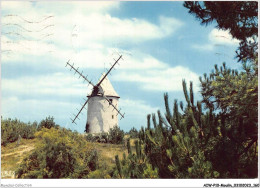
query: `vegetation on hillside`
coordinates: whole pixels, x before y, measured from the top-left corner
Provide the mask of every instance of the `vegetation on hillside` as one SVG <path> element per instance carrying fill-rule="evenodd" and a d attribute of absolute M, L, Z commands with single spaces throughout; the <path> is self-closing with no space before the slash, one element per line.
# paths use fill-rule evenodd
<path fill-rule="evenodd" d="M 164 94 L 165 108 L 165 117 L 159 110 L 156 117 L 155 113 L 147 116 L 147 127 L 140 130 L 139 134 L 140 142 L 143 146 L 138 146 L 138 152 L 141 157 L 137 164 L 130 158 L 125 158 L 120 162 L 123 164 L 132 164 L 132 167 L 128 167 L 127 175 L 138 174 L 138 172 L 144 173 L 143 165 L 149 167 L 151 171 L 158 171 L 158 178 L 257 178 L 257 171 L 258 157 L 257 152 L 257 115 L 252 120 L 247 119 L 241 122 L 239 118 L 240 116 L 229 119 L 230 115 L 219 110 L 214 110 L 204 105 L 204 111 L 202 108 L 202 104 L 199 100 L 196 104 L 194 99 L 192 83 L 190 83 L 190 91 L 188 92 L 185 81 L 183 81 L 183 89 L 187 104 L 186 107 L 175 99 L 172 112 L 170 109 L 168 94 Z M 117 162 L 118 171 L 124 174 L 120 168 L 119 162 Z M 141 164 L 143 166 L 139 168 L 133 168 Z M 142 178 L 142 176 L 134 176 L 138 178 Z M 242 110 L 238 113 L 244 113 Z M 231 110 L 231 114 L 235 113 Z"/>
<path fill-rule="evenodd" d="M 103 133 L 92 135 L 91 133 L 87 133 L 86 137 L 85 137 L 87 141 L 94 142 L 108 143 L 115 144 L 120 144 L 124 143 L 124 138 L 125 134 L 123 130 L 121 130 L 118 126 L 114 126 L 116 127 L 110 128 L 108 133 L 103 132 Z"/>
<path fill-rule="evenodd" d="M 132 127 L 128 133 L 130 136 L 130 138 L 138 138 L 138 134 L 139 136 L 138 131 L 135 127 Z"/>
<path fill-rule="evenodd" d="M 19 138 L 32 139 L 35 137 L 35 133 L 43 128 L 47 128 L 49 129 L 53 127 L 58 128 L 59 126 L 54 122 L 54 118 L 49 116 L 50 117 L 47 117 L 38 124 L 36 121 L 32 123 L 28 122 L 28 123 L 21 122 L 20 120 L 14 119 L 2 119 L 1 117 L 1 144 L 2 146 L 6 146 L 6 144 L 14 142 L 19 140 Z"/>
<path fill-rule="evenodd" d="M 123 179 L 130 178 L 150 178 L 148 179 L 155 178 L 159 178 L 158 173 L 158 169 L 156 168 L 154 169 L 151 164 L 147 163 L 148 159 L 147 156 L 143 153 L 142 149 L 141 142 L 137 140 L 135 142 L 135 154 L 132 150 L 130 145 L 130 141 L 128 138 L 127 143 L 127 147 L 128 153 L 127 157 L 125 153 L 123 153 L 123 160 L 120 162 L 118 155 L 115 156 L 116 168 L 114 172 L 114 177 L 117 178 L 125 178 Z"/>
<path fill-rule="evenodd" d="M 42 130 L 36 133 L 36 136 L 39 140 L 38 144 L 37 144 L 35 149 L 29 156 L 25 158 L 16 172 L 18 178 L 86 178 L 89 173 L 97 168 L 97 153 L 95 149 L 88 143 L 84 140 L 82 136 L 75 132 L 70 131 L 63 128 L 52 128 L 48 129 L 43 127 Z"/>
<path fill-rule="evenodd" d="M 1 117 L 1 146 L 6 146 L 6 144 L 14 142 L 18 140 L 19 136 L 22 138 L 30 139 L 34 138 L 34 134 L 37 130 L 38 124 L 37 126 L 37 122 L 32 123 L 24 123 L 16 119 L 13 120 L 9 118 L 10 119 L 2 119 Z"/>
<path fill-rule="evenodd" d="M 124 156 L 120 153 L 127 150 L 124 144 L 124 131 L 117 127 L 113 128 L 109 132 L 94 136 L 90 134 L 86 136 L 61 127 L 55 123 L 53 117 L 47 117 L 39 123 L 35 122 L 32 127 L 30 123 L 24 123 L 15 119 L 2 120 L 2 132 L 7 135 L 8 141 L 3 145 L 1 158 L 3 170 L 15 171 L 16 178 L 115 178 L 114 173 L 116 169 L 114 158 L 115 155 Z M 18 144 L 17 140 L 20 132 L 29 129 L 27 132 L 32 134 L 29 136 L 23 136 Z M 32 140 L 32 142 L 26 140 L 28 139 Z"/>

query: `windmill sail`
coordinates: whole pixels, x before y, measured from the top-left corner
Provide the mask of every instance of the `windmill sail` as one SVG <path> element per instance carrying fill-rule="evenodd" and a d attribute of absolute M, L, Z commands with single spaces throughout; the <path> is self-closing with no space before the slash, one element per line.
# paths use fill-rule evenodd
<path fill-rule="evenodd" d="M 89 100 L 89 98 L 88 98 L 81 108 L 77 114 L 74 118 L 73 120 L 72 118 L 72 123 L 75 123 L 75 120 L 80 118 L 78 118 L 78 117 L 81 112 L 83 109 L 83 107 L 84 109 Z"/>
<path fill-rule="evenodd" d="M 66 64 L 66 67 L 68 64 L 71 68 L 72 71 L 72 69 L 76 72 L 74 73 L 78 73 L 80 75 L 79 78 L 81 77 L 85 80 L 83 81 L 86 81 L 91 85 L 94 87 L 94 85 L 91 81 L 86 78 L 88 77 L 86 77 L 82 74 L 83 72 L 84 71 L 80 72 L 79 73 L 78 68 L 76 68 L 78 69 L 74 68 L 74 66 L 69 63 L 69 60 Z"/>
<path fill-rule="evenodd" d="M 108 101 L 109 105 L 112 105 L 112 106 L 117 112 L 121 117 L 121 119 L 125 117 L 123 116 L 126 114 L 123 114 L 120 112 L 121 111 L 117 109 L 115 105 L 114 106 L 113 104 L 106 96 L 102 96 Z"/>
<path fill-rule="evenodd" d="M 112 66 L 107 72 L 104 76 L 99 82 L 97 85 L 98 87 L 100 85 L 107 76 L 118 62 L 122 57 L 122 55 L 119 56 L 119 57 Z"/>

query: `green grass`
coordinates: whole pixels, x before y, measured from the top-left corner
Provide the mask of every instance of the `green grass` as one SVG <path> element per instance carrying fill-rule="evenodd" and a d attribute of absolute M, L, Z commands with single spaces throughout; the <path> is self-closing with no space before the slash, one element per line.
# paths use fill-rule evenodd
<path fill-rule="evenodd" d="M 118 155 L 119 157 L 119 159 L 121 159 L 123 158 L 123 154 L 124 152 L 127 156 L 127 146 L 123 144 L 115 144 L 103 143 L 99 143 L 93 142 L 94 146 L 98 153 L 100 158 L 100 161 L 105 162 L 107 166 L 115 165 L 115 156 Z M 134 141 L 137 139 L 131 139 L 130 142 L 131 148 L 133 153 L 135 153 L 135 148 Z"/>
<path fill-rule="evenodd" d="M 120 144 L 118 145 L 114 144 L 98 143 L 92 143 L 96 145 L 94 146 L 96 149 L 99 155 L 100 159 L 101 160 L 107 164 L 109 166 L 113 165 L 115 161 L 115 155 L 118 155 L 122 157 L 124 152 L 127 153 L 127 148 Z"/>

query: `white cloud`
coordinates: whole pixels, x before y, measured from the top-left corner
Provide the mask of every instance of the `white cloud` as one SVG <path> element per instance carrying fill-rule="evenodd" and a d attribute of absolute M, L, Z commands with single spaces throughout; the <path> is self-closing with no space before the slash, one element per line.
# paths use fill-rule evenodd
<path fill-rule="evenodd" d="M 111 44 L 117 43 L 121 43 L 129 45 L 143 42 L 148 40 L 159 39 L 168 36 L 172 34 L 184 24 L 181 21 L 171 17 L 160 16 L 158 24 L 152 23 L 146 20 L 134 18 L 124 19 L 111 16 L 108 12 L 120 7 L 120 2 L 39 2 L 35 3 L 25 2 L 3 2 L 3 9 L 5 13 L 16 15 L 31 21 L 37 21 L 49 15 L 53 17 L 37 24 L 32 24 L 25 22 L 18 17 L 9 17 L 2 19 L 6 23 L 17 23 L 27 29 L 36 30 L 44 27 L 45 24 L 54 26 L 43 32 L 20 32 L 21 36 L 14 37 L 7 34 L 2 36 L 3 40 L 1 42 L 3 52 L 2 55 L 2 63 L 20 63 L 21 59 L 25 63 L 33 63 L 32 66 L 37 66 L 49 64 L 60 67 L 64 65 L 64 63 L 70 59 L 75 60 L 75 63 L 83 67 L 100 68 L 104 68 L 104 62 L 112 62 L 109 58 L 111 51 Z M 164 66 L 163 63 L 148 55 L 142 54 L 145 56 L 138 58 L 129 58 L 130 62 L 122 65 L 122 68 L 130 68 L 144 69 L 148 67 L 153 67 L 155 68 Z M 52 36 L 39 41 L 41 34 L 52 34 Z M 5 28 L 6 32 L 8 33 L 8 28 Z"/>
<path fill-rule="evenodd" d="M 71 39 L 73 43 L 76 39 L 79 48 L 85 48 L 88 43 L 93 43 L 93 41 L 100 43 L 100 42 L 107 43 L 118 41 L 125 43 L 138 43 L 154 39 L 159 39 L 168 36 L 172 34 L 184 24 L 175 18 L 165 17 L 160 17 L 159 20 L 160 20 L 158 25 L 149 22 L 145 20 L 135 18 L 131 19 L 122 19 L 115 17 L 113 17 L 108 14 L 94 13 L 87 15 L 77 14 L 76 16 L 69 12 L 68 15 L 60 16 L 56 18 L 55 17 L 57 26 L 55 29 L 55 40 L 61 44 L 68 46 L 71 46 Z M 75 26 L 77 26 L 77 32 L 76 37 L 71 38 Z"/>
<path fill-rule="evenodd" d="M 100 49 L 87 50 L 81 51 L 73 56 L 72 57 L 71 61 L 74 62 L 78 66 L 82 68 L 104 68 L 104 64 L 108 69 L 114 63 L 116 59 L 118 59 L 119 55 L 114 52 L 118 51 L 117 49 L 113 49 L 99 48 Z M 123 57 L 119 62 L 120 65 L 114 68 L 122 70 L 127 69 L 142 70 L 156 68 L 165 68 L 169 66 L 155 58 L 150 55 L 138 52 L 132 52 L 134 53 L 133 57 L 132 55 L 124 54 L 128 52 L 122 52 Z"/>
<path fill-rule="evenodd" d="M 143 112 L 149 113 L 153 113 L 157 111 L 160 108 L 158 107 L 153 107 L 148 104 L 144 101 L 140 100 L 126 99 L 120 99 L 120 108 L 121 106 L 124 112 L 125 112 L 129 115 L 134 116 L 138 116 L 143 115 Z"/>
<path fill-rule="evenodd" d="M 38 56 L 48 53 L 46 52 L 51 52 L 55 50 L 55 46 L 52 44 L 50 44 L 40 41 L 27 40 L 13 41 L 7 37 L 6 36 L 2 36 L 1 45 L 3 50 L 9 51 L 8 50 L 15 52 L 18 56 L 25 55 Z M 17 60 L 21 59 L 21 57 L 17 59 Z"/>
<path fill-rule="evenodd" d="M 119 8 L 119 2 L 108 3 L 110 2 L 78 2 L 74 3 L 68 2 L 57 3 L 49 2 L 37 2 L 35 6 L 27 2 L 24 9 L 18 8 L 24 4 L 19 2 L 18 4 L 14 3 L 4 3 L 3 9 L 6 11 L 10 11 L 14 16 L 3 17 L 3 23 L 8 24 L 17 24 L 28 30 L 38 30 L 43 28 L 47 25 L 54 25 L 51 30 L 54 40 L 53 42 L 57 45 L 61 46 L 71 47 L 71 43 L 75 40 L 79 40 L 79 48 L 85 48 L 86 44 L 96 42 L 122 41 L 130 43 L 137 42 L 143 42 L 149 40 L 162 38 L 171 35 L 184 24 L 181 21 L 174 18 L 161 16 L 159 19 L 159 24 L 157 25 L 142 19 L 133 18 L 127 19 L 122 19 L 109 15 L 108 11 L 114 8 Z M 26 23 L 23 19 L 30 21 L 36 21 L 43 20 L 51 14 L 52 18 L 39 23 Z M 77 37 L 72 37 L 73 30 L 77 25 Z M 28 33 L 24 32 L 21 34 L 32 37 L 36 33 Z M 63 14 L 60 13 L 62 9 Z M 44 32 L 47 33 L 46 29 Z"/>
<path fill-rule="evenodd" d="M 210 32 L 209 37 L 209 41 L 214 44 L 218 44 L 231 45 L 238 45 L 240 41 L 232 37 L 232 36 L 228 30 L 225 30 L 227 31 L 216 29 L 214 29 Z"/>
<path fill-rule="evenodd" d="M 79 117 L 83 120 L 82 126 L 78 127 L 71 123 L 70 118 L 74 117 L 73 113 L 75 113 L 77 108 L 79 108 L 79 104 L 70 102 L 64 102 L 56 100 L 57 101 L 51 100 L 42 100 L 28 99 L 22 100 L 15 97 L 7 97 L 1 99 L 2 113 L 3 118 L 17 118 L 22 121 L 27 122 L 31 122 L 35 121 L 39 122 L 49 116 L 53 116 L 55 123 L 60 124 L 58 125 L 64 126 L 73 130 L 77 130 L 83 132 L 85 127 L 84 127 L 86 119 L 86 110 L 82 111 L 82 115 Z M 84 119 L 81 117 L 85 115 Z"/>
<path fill-rule="evenodd" d="M 55 74 L 36 77 L 29 77 L 31 76 L 24 77 L 17 79 L 7 79 L 3 78 L 2 81 L 2 92 L 6 92 L 15 94 L 15 96 L 17 95 L 34 96 L 43 96 L 41 95 L 50 96 L 51 99 L 52 98 L 63 96 L 74 96 L 83 97 L 87 95 L 90 91 L 90 87 L 87 87 L 87 84 L 82 82 L 78 80 L 78 78 L 72 75 L 68 74 L 59 73 L 55 73 Z"/>
<path fill-rule="evenodd" d="M 15 11 L 19 11 L 23 12 L 23 10 L 21 10 L 21 8 L 22 6 L 24 10 L 27 10 L 31 8 L 31 3 L 27 1 L 22 1 L 24 2 L 18 1 L 1 1 L 1 6 L 2 10 Z"/>
<path fill-rule="evenodd" d="M 144 72 L 129 72 L 131 71 L 126 72 L 126 71 L 118 73 L 112 78 L 117 81 L 122 81 L 135 82 L 139 84 L 139 87 L 145 90 L 166 91 L 181 91 L 182 89 L 182 81 L 184 78 L 188 84 L 189 80 L 194 82 L 194 90 L 198 92 L 199 86 L 199 82 L 198 80 L 199 76 L 195 73 L 191 71 L 187 68 L 180 66 L 176 66 L 178 67 L 170 67 L 163 69 L 155 69 L 147 70 Z"/>
<path fill-rule="evenodd" d="M 113 57 L 113 51 L 123 51 L 119 48 L 112 48 L 113 44 L 120 43 L 127 47 L 130 52 L 137 45 L 143 42 L 169 37 L 182 27 L 183 23 L 175 18 L 162 16 L 158 17 L 158 23 L 154 23 L 144 19 L 136 18 L 121 18 L 110 15 L 110 11 L 120 8 L 120 2 L 35 2 L 9 2 L 5 1 L 1 2 L 2 8 L 2 14 L 11 14 L 19 16 L 7 17 L 3 17 L 2 23 L 18 24 L 28 30 L 38 31 L 48 25 L 54 25 L 42 32 L 37 32 L 31 33 L 20 30 L 14 30 L 22 35 L 14 37 L 9 34 L 2 35 L 1 41 L 2 49 L 11 53 L 1 53 L 2 57 L 2 63 L 22 64 L 33 68 L 47 67 L 62 71 L 52 74 L 47 74 L 36 76 L 25 76 L 17 78 L 2 78 L 1 83 L 2 93 L 6 94 L 10 94 L 10 97 L 2 98 L 2 104 L 3 114 L 9 117 L 23 117 L 27 116 L 28 120 L 35 118 L 42 119 L 48 115 L 52 115 L 56 118 L 60 118 L 60 121 L 69 120 L 68 114 L 75 112 L 75 108 L 81 105 L 53 100 L 64 97 L 81 97 L 85 96 L 89 93 L 90 88 L 65 68 L 65 63 L 70 59 L 74 62 L 76 67 L 80 67 L 81 70 L 85 68 L 102 68 L 114 62 Z M 177 67 L 173 68 L 149 54 L 133 51 L 134 56 L 124 55 L 124 62 L 120 62 L 120 71 L 115 71 L 113 78 L 119 81 L 127 81 L 140 83 L 140 88 L 146 90 L 151 90 L 176 91 L 182 89 L 181 82 L 183 77 L 195 78 L 196 74 L 182 67 Z M 146 113 L 156 112 L 158 108 L 152 106 L 141 100 L 124 99 L 120 99 L 120 105 L 126 114 L 137 122 L 145 120 Z M 48 16 L 53 16 L 53 17 L 37 24 L 28 23 L 21 18 L 36 22 Z M 42 34 L 49 34 L 53 33 L 52 37 L 46 38 L 43 40 L 38 40 Z M 44 98 L 49 95 L 52 100 L 37 100 L 37 96 Z M 24 100 L 19 96 L 25 96 L 30 100 Z M 11 31 L 5 26 L 5 32 Z"/>
<path fill-rule="evenodd" d="M 224 30 L 214 29 L 209 33 L 208 38 L 209 43 L 203 44 L 192 44 L 191 47 L 198 50 L 203 51 L 213 51 L 218 46 L 236 46 L 238 45 L 240 41 L 232 37 L 232 36 L 227 29 L 225 32 Z"/>
<path fill-rule="evenodd" d="M 193 43 L 192 48 L 197 49 L 201 51 L 212 51 L 214 49 L 214 45 L 212 44 L 203 44 L 197 45 L 199 44 L 194 44 Z"/>
<path fill-rule="evenodd" d="M 70 1 L 56 2 L 51 2 L 43 1 L 39 2 L 19 1 L 2 1 L 1 4 L 2 10 L 7 11 L 11 11 L 19 14 L 28 15 L 28 17 L 36 19 L 42 13 L 50 13 L 55 12 L 60 13 L 58 14 L 65 13 L 65 15 L 68 11 L 72 11 L 77 12 L 83 10 L 84 10 L 85 15 L 87 13 L 99 11 L 100 12 L 105 12 L 111 9 L 118 9 L 119 7 L 119 2 L 111 1 L 97 1 L 99 2 L 92 1 L 86 2 L 80 1 L 68 2 Z M 32 13 L 36 13 L 36 17 L 32 17 Z M 37 13 L 32 11 L 32 9 L 37 9 Z"/>
<path fill-rule="evenodd" d="M 119 99 L 119 107 L 122 108 L 121 112 L 125 113 L 125 118 L 124 118 L 119 121 L 119 125 L 122 130 L 122 128 L 125 130 L 129 130 L 133 127 L 137 128 L 138 129 L 142 127 L 140 126 L 146 126 L 147 122 L 146 123 L 146 118 L 147 114 L 156 113 L 159 108 L 160 107 L 154 107 L 148 104 L 144 101 L 143 100 L 125 99 Z"/>

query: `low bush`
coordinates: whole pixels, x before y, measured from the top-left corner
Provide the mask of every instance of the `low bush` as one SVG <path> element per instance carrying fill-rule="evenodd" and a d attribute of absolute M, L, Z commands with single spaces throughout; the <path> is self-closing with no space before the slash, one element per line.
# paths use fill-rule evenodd
<path fill-rule="evenodd" d="M 99 161 L 99 163 L 98 167 L 95 171 L 91 171 L 88 176 L 89 179 L 109 179 L 113 177 L 113 174 L 116 168 L 115 166 L 109 166 L 103 161 Z"/>
<path fill-rule="evenodd" d="M 83 139 L 83 137 L 76 132 L 73 132 L 63 128 L 53 128 L 48 129 L 43 127 L 38 133 L 37 131 L 36 135 L 38 142 L 35 149 L 32 154 L 31 154 L 23 160 L 16 172 L 18 178 L 87 178 L 88 174 L 92 171 L 96 170 L 97 166 L 98 157 L 97 152 L 92 146 Z"/>
<path fill-rule="evenodd" d="M 125 153 L 123 153 L 123 158 L 120 162 L 118 155 L 115 156 L 116 168 L 113 173 L 113 178 L 120 178 L 124 179 L 133 178 L 139 178 L 137 179 L 144 178 L 148 178 L 150 179 L 155 178 L 159 178 L 158 174 L 158 170 L 157 168 L 153 168 L 152 166 L 147 159 L 142 150 L 142 147 L 140 141 L 136 140 L 135 143 L 135 153 L 131 151 L 130 142 L 128 138 L 127 143 L 128 154 L 127 157 Z"/>
<path fill-rule="evenodd" d="M 110 129 L 108 135 L 108 142 L 114 144 L 122 144 L 124 141 L 124 131 L 122 130 L 117 126 L 114 126 L 116 127 Z"/>
<path fill-rule="evenodd" d="M 130 138 L 138 138 L 139 134 L 139 133 L 136 128 L 133 127 L 129 132 Z"/>
<path fill-rule="evenodd" d="M 85 135 L 85 137 L 86 141 L 90 142 L 94 142 L 95 141 L 95 137 L 91 134 L 89 134 Z"/>
<path fill-rule="evenodd" d="M 57 128 L 60 126 L 58 125 L 54 122 L 54 117 L 51 117 L 49 116 L 44 119 L 46 120 L 42 120 L 39 125 L 38 129 L 40 130 L 42 128 L 49 128 L 47 129 L 53 128 L 51 127 Z"/>
<path fill-rule="evenodd" d="M 120 128 L 116 126 L 115 127 L 110 129 L 108 133 L 102 132 L 104 133 L 94 134 L 95 135 L 88 133 L 85 137 L 86 140 L 90 142 L 108 143 L 115 144 L 122 144 L 124 141 L 124 136 L 125 134 L 123 130 L 120 130 Z"/>
<path fill-rule="evenodd" d="M 13 120 L 9 118 L 10 119 L 1 119 L 1 145 L 6 146 L 6 144 L 17 141 L 20 135 L 21 138 L 30 139 L 34 138 L 35 137 L 34 135 L 37 130 L 37 122 L 35 122 L 31 124 L 30 122 L 28 123 L 24 123 L 16 119 Z"/>

